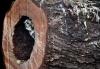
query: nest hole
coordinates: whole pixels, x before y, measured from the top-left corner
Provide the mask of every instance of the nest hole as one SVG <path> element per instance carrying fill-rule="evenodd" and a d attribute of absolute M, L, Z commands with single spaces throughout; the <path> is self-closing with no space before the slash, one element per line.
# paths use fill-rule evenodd
<path fill-rule="evenodd" d="M 15 26 L 14 28 L 14 32 L 12 40 L 14 48 L 13 47 L 13 52 L 17 60 L 22 60 L 27 61 L 29 59 L 33 49 L 33 47 L 35 43 L 35 36 L 34 27 L 32 21 L 29 17 L 25 16 L 22 16 Z"/>

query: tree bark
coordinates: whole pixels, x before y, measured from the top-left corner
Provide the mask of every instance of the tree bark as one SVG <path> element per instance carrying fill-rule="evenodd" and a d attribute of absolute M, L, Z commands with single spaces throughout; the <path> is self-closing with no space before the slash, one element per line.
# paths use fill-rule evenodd
<path fill-rule="evenodd" d="M 14 4 L 11 10 L 7 14 L 5 18 L 4 26 L 3 41 L 3 47 L 5 58 L 6 68 L 11 69 L 55 69 L 100 69 L 100 8 L 99 4 L 100 5 L 99 0 L 32 0 L 32 2 L 27 0 L 17 0 Z M 36 32 L 36 42 L 32 52 L 31 57 L 28 61 L 21 63 L 23 64 L 18 64 L 14 61 L 17 61 L 12 51 L 13 47 L 14 47 L 12 41 L 12 34 L 14 30 L 14 27 L 22 15 L 28 16 L 31 18 L 35 28 Z M 46 37 L 47 35 L 47 39 Z"/>

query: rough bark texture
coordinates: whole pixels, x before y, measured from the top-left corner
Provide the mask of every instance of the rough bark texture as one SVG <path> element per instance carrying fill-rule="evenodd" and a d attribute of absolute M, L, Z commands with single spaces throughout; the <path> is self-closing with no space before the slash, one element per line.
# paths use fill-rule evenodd
<path fill-rule="evenodd" d="M 71 14 L 71 12 L 69 12 L 68 8 L 72 8 L 73 7 L 69 6 L 68 5 L 65 1 L 65 3 L 60 0 L 46 0 L 45 2 L 44 0 L 43 9 L 44 7 L 47 12 L 48 18 L 48 31 L 47 36 L 48 36 L 46 48 L 46 52 L 43 64 L 41 67 L 41 69 L 100 69 L 100 22 L 97 22 L 90 20 L 87 22 L 87 29 L 85 29 L 85 27 L 82 21 L 83 20 L 84 20 L 83 16 L 80 17 L 81 21 L 82 22 L 78 22 L 78 18 L 76 14 L 74 15 Z M 61 4 L 65 7 L 66 11 L 66 16 L 64 16 L 64 14 L 60 7 Z"/>

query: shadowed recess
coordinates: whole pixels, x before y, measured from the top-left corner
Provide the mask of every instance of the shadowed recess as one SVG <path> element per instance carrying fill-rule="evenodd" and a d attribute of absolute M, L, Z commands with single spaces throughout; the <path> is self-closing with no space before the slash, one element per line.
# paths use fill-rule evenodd
<path fill-rule="evenodd" d="M 15 26 L 14 30 L 13 39 L 13 46 L 14 44 L 13 52 L 15 56 L 17 59 L 18 60 L 22 60 L 26 61 L 30 58 L 31 52 L 32 52 L 35 41 L 34 37 L 35 38 L 34 26 L 33 28 L 32 23 L 32 22 L 30 18 L 26 16 L 22 16 L 21 18 Z"/>

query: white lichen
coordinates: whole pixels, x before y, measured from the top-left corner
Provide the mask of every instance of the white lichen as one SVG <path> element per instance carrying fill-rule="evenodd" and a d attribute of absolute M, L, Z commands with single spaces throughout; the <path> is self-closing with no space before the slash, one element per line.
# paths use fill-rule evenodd
<path fill-rule="evenodd" d="M 87 30 L 87 25 L 86 21 L 84 21 L 84 25 Z"/>
<path fill-rule="evenodd" d="M 61 4 L 60 3 L 60 7 L 64 15 L 65 17 L 66 15 L 66 11 L 65 7 Z"/>

